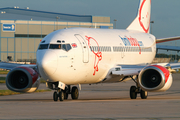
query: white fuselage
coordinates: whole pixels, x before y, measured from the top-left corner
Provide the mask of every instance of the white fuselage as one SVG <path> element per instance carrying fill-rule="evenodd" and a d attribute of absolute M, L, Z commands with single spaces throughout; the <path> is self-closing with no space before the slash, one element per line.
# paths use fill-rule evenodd
<path fill-rule="evenodd" d="M 110 69 L 117 65 L 135 65 L 140 64 L 151 63 L 155 57 L 156 51 L 156 43 L 155 38 L 153 35 L 145 33 L 134 31 L 123 30 L 103 29 L 94 29 L 76 28 L 71 29 L 65 29 L 56 31 L 48 35 L 44 38 L 40 44 L 47 47 L 37 50 L 37 63 L 40 74 L 44 79 L 51 82 L 55 82 L 59 81 L 67 85 L 78 84 L 88 84 L 101 82 L 107 75 Z M 53 46 L 51 44 L 61 44 L 61 49 L 49 49 Z M 63 49 L 62 45 L 67 47 L 65 48 L 70 48 L 67 50 Z"/>

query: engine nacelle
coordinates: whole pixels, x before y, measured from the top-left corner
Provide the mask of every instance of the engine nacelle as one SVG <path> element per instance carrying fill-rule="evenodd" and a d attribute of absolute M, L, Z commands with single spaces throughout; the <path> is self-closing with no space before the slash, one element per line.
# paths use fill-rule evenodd
<path fill-rule="evenodd" d="M 39 76 L 37 72 L 31 68 L 25 67 L 20 66 L 22 67 L 17 67 L 11 70 L 7 75 L 6 80 L 6 84 L 7 88 L 13 91 L 18 92 L 32 92 L 36 91 L 40 84 Z"/>
<path fill-rule="evenodd" d="M 140 85 L 141 89 L 143 89 L 145 91 L 156 92 L 161 91 L 165 91 L 169 89 L 171 87 L 172 83 L 172 76 L 171 74 L 165 67 L 157 65 L 150 65 L 152 66 L 148 66 L 141 70 L 141 71 L 139 75 L 138 84 Z"/>

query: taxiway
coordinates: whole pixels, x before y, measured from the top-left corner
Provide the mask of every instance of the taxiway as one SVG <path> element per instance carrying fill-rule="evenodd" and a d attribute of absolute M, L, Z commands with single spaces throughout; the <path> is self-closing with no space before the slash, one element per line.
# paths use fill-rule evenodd
<path fill-rule="evenodd" d="M 129 97 L 129 90 L 130 86 L 135 84 L 131 81 L 128 81 L 125 83 L 99 84 L 95 85 L 82 85 L 82 90 L 80 91 L 80 95 L 78 100 L 72 100 L 69 95 L 69 99 L 62 102 L 59 101 L 57 102 L 52 101 L 53 91 L 40 93 L 21 94 L 17 95 L 4 96 L 0 96 L 0 119 L 108 119 L 112 120 L 117 119 L 123 119 L 130 120 L 134 119 L 141 120 L 157 119 L 166 120 L 179 120 L 180 118 L 180 74 L 173 74 L 174 80 L 172 86 L 169 90 L 165 92 L 149 93 L 148 99 L 143 100 L 139 97 L 135 100 L 131 100 Z M 39 89 L 47 89 L 43 83 Z M 1 84 L 0 88 L 6 89 L 5 84 Z"/>

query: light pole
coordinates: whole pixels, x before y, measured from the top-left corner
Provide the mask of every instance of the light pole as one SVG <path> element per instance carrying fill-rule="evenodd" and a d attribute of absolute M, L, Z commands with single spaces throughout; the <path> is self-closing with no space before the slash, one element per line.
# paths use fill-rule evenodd
<path fill-rule="evenodd" d="M 153 21 L 149 22 L 151 23 L 150 33 L 152 34 L 152 24 L 155 22 Z"/>
<path fill-rule="evenodd" d="M 57 24 L 57 29 L 55 30 L 58 30 L 58 19 L 59 19 L 61 18 L 57 16 L 56 18 Z"/>
<path fill-rule="evenodd" d="M 118 20 L 114 19 L 115 24 L 114 22 L 115 30 L 116 28 L 116 21 Z"/>

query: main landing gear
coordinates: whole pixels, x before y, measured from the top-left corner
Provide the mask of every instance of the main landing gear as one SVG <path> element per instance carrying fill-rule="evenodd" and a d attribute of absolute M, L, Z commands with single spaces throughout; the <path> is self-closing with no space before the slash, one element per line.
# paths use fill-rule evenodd
<path fill-rule="evenodd" d="M 68 87 L 64 87 L 66 88 L 63 90 L 59 88 L 55 91 L 53 95 L 53 99 L 54 101 L 58 101 L 58 97 L 60 101 L 62 101 L 68 99 L 68 95 L 71 94 L 71 98 L 74 100 L 78 99 L 79 95 L 79 91 L 77 87 L 75 86 L 72 87 L 72 89 L 70 85 L 66 86 Z"/>
<path fill-rule="evenodd" d="M 136 86 L 131 86 L 130 91 L 130 98 L 132 99 L 136 99 L 137 98 L 137 94 L 140 93 L 141 100 L 142 99 L 147 99 L 148 93 L 147 91 L 143 91 L 139 86 L 137 82 L 138 77 L 137 75 L 135 80 L 132 76 L 130 76 L 132 79 L 136 84 Z"/>

